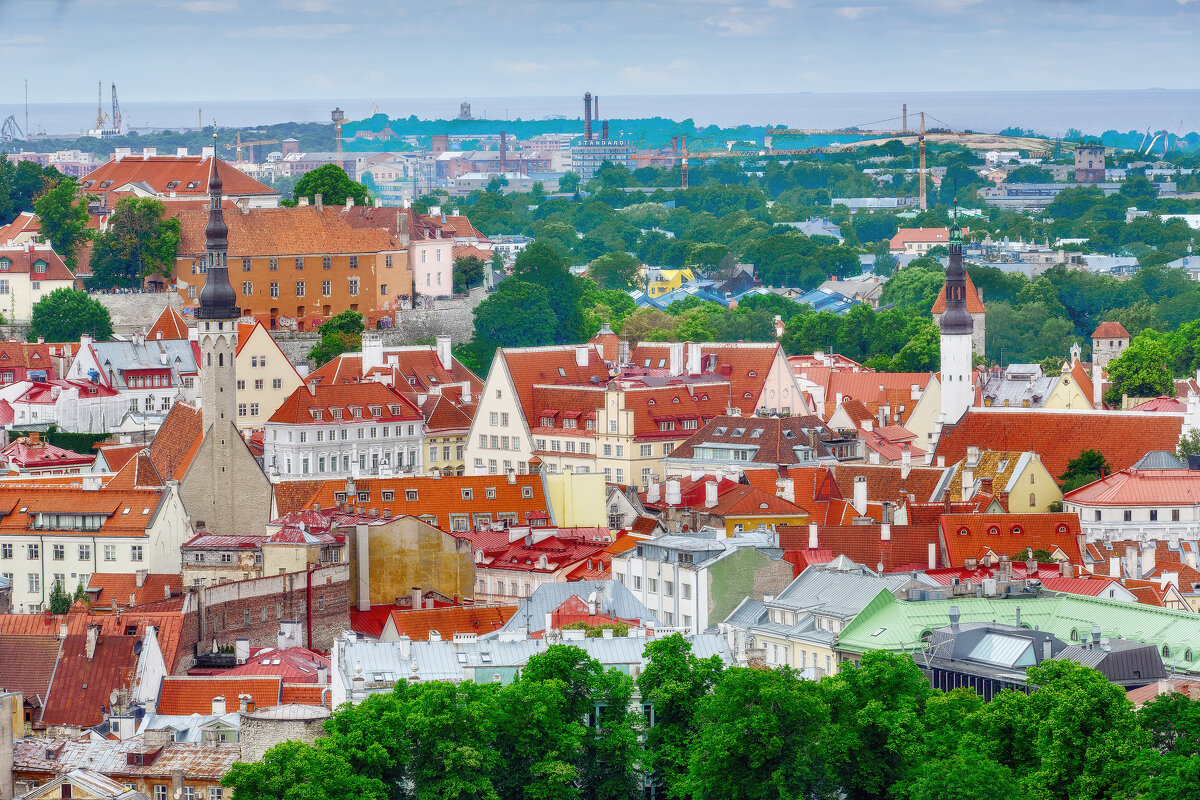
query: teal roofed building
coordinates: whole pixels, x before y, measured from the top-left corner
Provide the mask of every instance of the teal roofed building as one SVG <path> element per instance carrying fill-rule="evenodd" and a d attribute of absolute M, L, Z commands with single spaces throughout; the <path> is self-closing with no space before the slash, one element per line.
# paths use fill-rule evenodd
<path fill-rule="evenodd" d="M 1077 595 L 1060 595 L 996 597 L 959 597 L 942 600 L 909 601 L 897 599 L 889 590 L 882 590 L 841 632 L 834 645 L 840 661 L 858 661 L 865 652 L 875 649 L 916 654 L 921 652 L 937 630 L 949 625 L 951 607 L 958 607 L 961 623 L 999 623 L 1044 631 L 1069 644 L 1085 643 L 1098 626 L 1102 640 L 1124 640 L 1154 645 L 1168 673 L 1200 675 L 1200 615 L 1191 612 Z"/>

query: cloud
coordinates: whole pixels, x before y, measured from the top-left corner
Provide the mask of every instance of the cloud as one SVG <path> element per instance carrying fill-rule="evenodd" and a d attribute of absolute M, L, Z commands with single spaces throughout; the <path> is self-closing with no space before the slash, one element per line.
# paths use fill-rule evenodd
<path fill-rule="evenodd" d="M 276 6 L 283 10 L 313 13 L 327 13 L 337 11 L 344 6 L 339 0 L 277 0 Z"/>
<path fill-rule="evenodd" d="M 916 3 L 933 11 L 944 13 L 959 13 L 969 6 L 975 5 L 984 2 L 984 0 L 916 0 Z"/>
<path fill-rule="evenodd" d="M 846 6 L 836 9 L 835 13 L 840 16 L 848 20 L 857 20 L 882 9 L 878 6 Z"/>
<path fill-rule="evenodd" d="M 705 20 L 706 24 L 719 30 L 723 35 L 742 38 L 758 36 L 766 33 L 770 28 L 771 18 L 764 16 L 754 17 L 747 15 L 744 8 L 737 6 L 728 8 L 728 14 L 723 17 L 710 17 Z"/>
<path fill-rule="evenodd" d="M 180 4 L 182 10 L 194 13 L 232 13 L 237 11 L 239 7 L 238 0 L 189 0 Z"/>
<path fill-rule="evenodd" d="M 531 61 L 515 61 L 500 60 L 492 62 L 493 67 L 498 70 L 514 75 L 529 75 L 548 71 L 550 68 L 550 64 Z"/>
<path fill-rule="evenodd" d="M 794 8 L 794 4 L 793 0 L 767 0 L 767 6 L 773 8 L 790 9 Z"/>
<path fill-rule="evenodd" d="M 353 27 L 348 24 L 298 24 L 294 25 L 282 25 L 230 30 L 226 35 L 231 38 L 242 38 L 276 40 L 314 40 L 323 39 L 350 32 Z"/>

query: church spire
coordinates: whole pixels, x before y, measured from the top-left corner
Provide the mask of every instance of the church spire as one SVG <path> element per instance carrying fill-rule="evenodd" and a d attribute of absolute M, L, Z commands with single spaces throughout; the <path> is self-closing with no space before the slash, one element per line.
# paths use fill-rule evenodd
<path fill-rule="evenodd" d="M 949 233 L 949 256 L 945 282 L 945 293 L 946 307 L 940 321 L 940 332 L 945 335 L 963 335 L 970 336 L 973 332 L 974 324 L 966 305 L 966 273 L 963 263 L 963 251 L 962 232 L 957 220 L 957 203 L 955 202 L 953 223 Z"/>
<path fill-rule="evenodd" d="M 216 135 L 215 130 L 213 136 L 214 145 L 210 163 L 208 183 L 210 201 L 209 218 L 205 229 L 206 239 L 206 282 L 199 295 L 199 306 L 196 313 L 197 319 L 221 320 L 238 318 L 239 314 L 235 293 L 229 281 L 227 265 L 228 229 L 223 218 L 222 201 L 222 181 L 216 167 Z"/>

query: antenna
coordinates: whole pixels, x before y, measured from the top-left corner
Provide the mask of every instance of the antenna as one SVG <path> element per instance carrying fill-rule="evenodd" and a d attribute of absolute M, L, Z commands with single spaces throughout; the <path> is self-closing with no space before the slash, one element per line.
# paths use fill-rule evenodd
<path fill-rule="evenodd" d="M 25 119 L 26 123 L 25 130 L 28 134 L 30 130 L 29 121 L 29 106 L 28 83 L 27 77 L 25 80 Z"/>

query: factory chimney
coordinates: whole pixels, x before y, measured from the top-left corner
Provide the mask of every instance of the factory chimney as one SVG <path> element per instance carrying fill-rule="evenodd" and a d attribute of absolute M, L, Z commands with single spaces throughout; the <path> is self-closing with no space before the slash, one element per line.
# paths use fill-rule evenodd
<path fill-rule="evenodd" d="M 601 136 L 602 140 L 607 141 L 609 137 L 609 124 L 607 120 L 603 120 L 602 123 L 602 132 Z"/>
<path fill-rule="evenodd" d="M 592 137 L 592 97 L 590 92 L 586 92 L 584 96 L 584 138 L 585 142 L 590 142 Z"/>
<path fill-rule="evenodd" d="M 505 131 L 500 131 L 500 140 L 499 144 L 500 160 L 500 172 L 502 176 L 507 172 L 506 163 L 506 135 Z"/>

